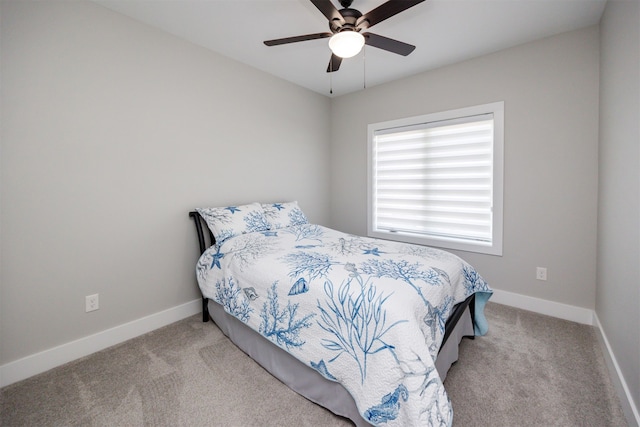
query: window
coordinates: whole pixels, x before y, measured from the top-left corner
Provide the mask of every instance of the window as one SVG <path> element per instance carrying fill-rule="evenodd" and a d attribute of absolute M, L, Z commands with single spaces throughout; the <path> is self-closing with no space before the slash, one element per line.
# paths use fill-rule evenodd
<path fill-rule="evenodd" d="M 369 125 L 368 230 L 369 236 L 446 248 L 498 255 L 502 255 L 502 207 L 504 102 L 489 104 Z"/>

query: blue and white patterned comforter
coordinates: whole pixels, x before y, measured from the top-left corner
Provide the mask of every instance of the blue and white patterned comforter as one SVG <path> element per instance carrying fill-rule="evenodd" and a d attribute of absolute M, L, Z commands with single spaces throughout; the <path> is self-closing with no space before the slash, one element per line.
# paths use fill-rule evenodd
<path fill-rule="evenodd" d="M 200 258 L 197 265 L 197 278 L 203 295 L 221 304 L 225 310 L 327 378 L 341 383 L 352 395 L 363 418 L 375 425 L 404 426 L 451 426 L 453 414 L 449 400 L 434 364 L 444 333 L 446 320 L 453 306 L 476 292 L 476 335 L 487 333 L 483 309 L 492 292 L 486 283 L 471 266 L 453 254 L 432 248 L 350 235 L 314 224 L 304 224 L 276 230 L 242 234 L 210 248 Z"/>

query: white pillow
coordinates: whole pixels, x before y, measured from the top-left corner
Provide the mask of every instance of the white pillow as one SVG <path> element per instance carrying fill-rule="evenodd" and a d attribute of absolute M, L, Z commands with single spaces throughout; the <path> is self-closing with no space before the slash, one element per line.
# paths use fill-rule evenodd
<path fill-rule="evenodd" d="M 296 225 L 304 224 L 308 223 L 307 218 L 298 205 L 297 201 L 293 201 L 293 202 L 262 204 L 262 208 L 264 209 L 264 213 L 270 225 L 270 229 L 278 229 Z"/>
<path fill-rule="evenodd" d="M 200 208 L 196 209 L 205 220 L 209 228 L 213 234 L 217 245 L 221 244 L 226 240 L 241 234 L 265 231 L 269 229 L 269 224 L 259 203 L 252 203 L 246 205 L 209 208 Z"/>

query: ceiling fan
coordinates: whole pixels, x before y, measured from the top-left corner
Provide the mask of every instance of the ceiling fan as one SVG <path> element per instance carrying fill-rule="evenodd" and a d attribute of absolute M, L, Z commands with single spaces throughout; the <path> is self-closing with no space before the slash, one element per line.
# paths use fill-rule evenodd
<path fill-rule="evenodd" d="M 343 58 L 349 58 L 359 53 L 364 44 L 405 56 L 409 55 L 416 47 L 406 43 L 369 32 L 363 32 L 374 25 L 416 5 L 425 0 L 390 0 L 365 14 L 355 9 L 349 8 L 354 0 L 340 0 L 343 9 L 338 10 L 330 0 L 310 0 L 329 21 L 329 27 L 331 31 L 263 41 L 265 45 L 272 46 L 330 37 L 329 44 L 332 54 L 328 65 L 327 72 L 334 72 L 338 70 Z"/>

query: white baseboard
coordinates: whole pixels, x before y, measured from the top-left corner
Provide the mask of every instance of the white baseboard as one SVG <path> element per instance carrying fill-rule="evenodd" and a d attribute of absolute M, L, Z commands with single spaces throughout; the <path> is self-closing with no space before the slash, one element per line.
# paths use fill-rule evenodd
<path fill-rule="evenodd" d="M 120 343 L 200 312 L 202 301 L 198 299 L 128 323 L 46 350 L 0 366 L 0 388 L 101 350 Z M 499 290 L 494 290 L 492 301 L 498 303 L 581 323 L 593 325 L 593 311 L 586 309 Z"/>
<path fill-rule="evenodd" d="M 608 366 L 613 375 L 611 375 L 616 389 L 620 397 L 621 403 L 630 427 L 635 425 L 636 427 L 640 426 L 640 412 L 635 404 L 628 386 L 623 376 L 614 354 L 605 333 L 600 324 L 597 314 L 594 314 L 594 325 L 599 332 L 599 337 L 605 351 L 603 352 Z M 635 419 L 635 424 L 632 423 Z M 623 396 L 627 399 L 622 398 Z"/>
<path fill-rule="evenodd" d="M 112 328 L 20 359 L 0 366 L 0 388 L 93 353 L 183 319 L 201 312 L 202 307 L 201 298 Z"/>
<path fill-rule="evenodd" d="M 554 317 L 589 325 L 593 325 L 594 311 L 589 309 L 584 308 L 551 301 L 500 290 L 494 289 L 494 293 L 490 300 L 496 303 L 510 306 Z"/>

